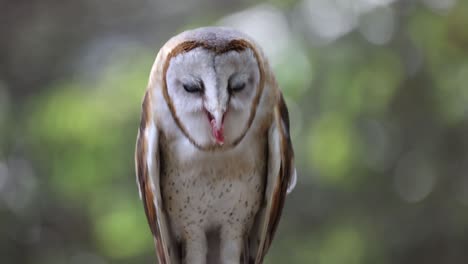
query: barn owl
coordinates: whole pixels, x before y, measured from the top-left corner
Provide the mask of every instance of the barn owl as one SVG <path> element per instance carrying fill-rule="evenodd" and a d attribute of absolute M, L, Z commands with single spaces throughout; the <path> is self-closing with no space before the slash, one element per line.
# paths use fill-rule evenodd
<path fill-rule="evenodd" d="M 262 263 L 275 233 L 287 194 L 293 189 L 296 182 L 292 143 L 289 134 L 289 119 L 286 105 L 267 60 L 258 45 L 249 37 L 233 29 L 220 27 L 206 27 L 183 32 L 170 39 L 160 50 L 152 67 L 147 88 L 143 99 L 141 119 L 137 140 L 135 156 L 137 183 L 149 225 L 154 238 L 159 263 L 184 264 L 215 264 Z"/>

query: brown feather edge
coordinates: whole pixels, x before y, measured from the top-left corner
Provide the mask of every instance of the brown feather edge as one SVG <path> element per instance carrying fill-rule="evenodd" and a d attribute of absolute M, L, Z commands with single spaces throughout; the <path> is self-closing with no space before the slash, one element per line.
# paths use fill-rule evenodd
<path fill-rule="evenodd" d="M 180 120 L 176 113 L 172 100 L 168 94 L 167 87 L 166 75 L 171 59 L 179 54 L 184 53 L 199 47 L 214 51 L 215 53 L 220 54 L 230 51 L 235 51 L 239 52 L 248 49 L 252 50 L 256 58 L 260 74 L 259 88 L 254 98 L 248 122 L 246 127 L 242 134 L 229 145 L 224 147 L 235 147 L 244 137 L 251 126 L 255 117 L 257 108 L 262 94 L 265 82 L 265 76 L 263 64 L 259 53 L 252 44 L 245 40 L 240 39 L 230 41 L 227 45 L 221 46 L 213 46 L 206 42 L 195 41 L 193 40 L 183 42 L 174 47 L 169 53 L 165 61 L 162 72 L 163 76 L 162 89 L 163 95 L 166 101 L 174 119 L 177 125 L 187 139 L 195 146 L 199 149 L 205 151 L 214 150 L 217 146 L 202 146 L 199 144 L 191 137 L 186 128 Z"/>
<path fill-rule="evenodd" d="M 135 157 L 137 176 L 142 199 L 147 220 L 155 241 L 155 249 L 157 254 L 158 260 L 160 264 L 166 264 L 167 262 L 161 239 L 161 233 L 157 221 L 157 217 L 153 194 L 149 182 L 149 169 L 145 158 L 147 155 L 147 140 L 145 136 L 145 131 L 151 119 L 151 109 L 149 97 L 149 90 L 147 90 L 143 98 L 141 116 L 140 125 L 137 139 Z"/>
<path fill-rule="evenodd" d="M 262 250 L 258 250 L 262 255 L 260 259 L 261 264 L 271 244 L 279 223 L 280 218 L 284 207 L 287 189 L 291 176 L 291 170 L 293 165 L 294 155 L 292 144 L 289 134 L 289 113 L 283 97 L 280 91 L 278 91 L 277 102 L 275 109 L 275 121 L 278 125 L 278 129 L 281 141 L 280 143 L 281 161 L 278 180 L 280 182 L 275 184 L 276 187 L 272 196 L 273 198 L 271 209 L 268 219 L 270 220 L 267 227 L 267 236 Z"/>
<path fill-rule="evenodd" d="M 284 204 L 288 186 L 292 175 L 291 175 L 294 157 L 294 153 L 290 136 L 289 131 L 289 114 L 283 96 L 280 94 L 279 98 L 278 109 L 280 117 L 282 122 L 280 123 L 282 128 L 280 131 L 281 139 L 281 147 L 282 163 L 280 169 L 281 176 L 280 178 L 281 182 L 280 184 L 281 188 L 279 197 L 280 199 L 278 206 L 278 210 L 277 215 L 279 217 L 274 218 L 276 220 L 270 228 L 271 234 L 270 232 L 272 238 L 275 233 Z"/>

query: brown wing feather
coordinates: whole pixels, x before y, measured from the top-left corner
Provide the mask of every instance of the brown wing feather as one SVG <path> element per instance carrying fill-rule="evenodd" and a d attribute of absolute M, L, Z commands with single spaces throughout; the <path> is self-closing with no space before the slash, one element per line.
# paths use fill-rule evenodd
<path fill-rule="evenodd" d="M 267 178 L 271 182 L 267 182 L 267 190 L 265 194 L 266 203 L 263 214 L 264 214 L 263 223 L 260 223 L 260 241 L 250 241 L 250 243 L 255 242 L 260 246 L 252 257 L 255 258 L 255 262 L 251 258 L 250 263 L 262 263 L 265 256 L 272 242 L 284 205 L 289 183 L 292 177 L 294 156 L 291 140 L 289 134 L 289 116 L 287 108 L 282 95 L 279 91 L 274 113 L 273 126 L 277 136 L 269 136 L 269 140 L 279 140 L 279 142 L 273 142 L 279 144 L 279 153 L 274 153 L 274 150 L 270 149 L 269 154 L 268 162 L 279 162 L 279 170 L 270 173 L 277 173 L 277 175 L 268 175 Z M 271 192 L 267 192 L 270 188 Z M 268 144 L 271 146 L 272 142 Z M 263 228 L 264 232 L 261 231 Z"/>
<path fill-rule="evenodd" d="M 279 182 L 273 196 L 274 200 L 272 202 L 272 209 L 270 213 L 270 222 L 268 226 L 268 233 L 270 239 L 267 244 L 270 245 L 279 222 L 284 204 L 288 186 L 292 176 L 294 154 L 293 152 L 292 143 L 289 134 L 289 116 L 287 108 L 282 95 L 280 95 L 277 107 L 276 120 L 281 129 L 279 129 L 280 134 L 281 164 L 278 178 Z"/>
<path fill-rule="evenodd" d="M 168 258 L 165 253 L 161 238 L 161 232 L 159 228 L 157 219 L 158 217 L 154 201 L 154 195 L 151 189 L 150 182 L 149 167 L 147 163 L 148 148 L 147 150 L 148 140 L 146 131 L 148 128 L 148 123 L 151 122 L 151 115 L 148 92 L 146 92 L 142 104 L 142 111 L 140 125 L 137 138 L 135 157 L 137 181 L 147 220 L 155 241 L 155 247 L 160 264 L 164 264 L 168 263 Z"/>

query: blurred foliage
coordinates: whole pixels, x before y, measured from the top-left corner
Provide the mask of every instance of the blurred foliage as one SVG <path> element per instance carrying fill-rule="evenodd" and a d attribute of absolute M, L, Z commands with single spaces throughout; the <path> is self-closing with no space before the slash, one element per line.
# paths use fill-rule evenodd
<path fill-rule="evenodd" d="M 103 2 L 91 1 L 76 2 L 73 6 L 55 5 L 52 9 L 50 1 L 35 1 L 29 6 L 11 2 L 0 11 L 9 27 L 0 28 L 5 41 L 0 44 L 0 167 L 0 263 L 155 263 L 153 243 L 135 183 L 133 154 L 140 113 L 140 105 L 150 69 L 158 49 L 170 36 L 184 29 L 211 24 L 232 26 L 251 34 L 265 49 L 286 98 L 290 111 L 299 177 L 298 187 L 288 198 L 281 223 L 266 263 L 466 263 L 468 258 L 468 64 L 468 2 L 459 0 L 381 1 L 360 0 L 355 2 L 318 0 L 254 2 L 238 1 L 183 1 L 134 2 L 116 1 L 111 9 Z M 316 20 L 318 14 L 328 19 Z"/>
<path fill-rule="evenodd" d="M 92 84 L 78 80 L 62 81 L 55 85 L 42 98 L 34 98 L 29 110 L 27 131 L 35 132 L 28 137 L 35 151 L 40 152 L 46 145 L 49 155 L 37 157 L 37 163 L 45 165 L 44 169 L 54 192 L 58 195 L 74 203 L 79 203 L 86 208 L 90 217 L 94 219 L 92 229 L 99 248 L 107 255 L 119 258 L 129 257 L 153 248 L 151 240 L 145 235 L 147 232 L 146 221 L 142 214 L 141 205 L 135 198 L 134 188 L 128 188 L 127 180 L 133 173 L 133 154 L 142 94 L 146 85 L 147 73 L 150 66 L 144 58 L 152 57 L 152 54 L 122 54 L 116 53 L 111 55 L 119 59 L 112 59 Z M 125 153 L 122 149 L 129 150 Z"/>

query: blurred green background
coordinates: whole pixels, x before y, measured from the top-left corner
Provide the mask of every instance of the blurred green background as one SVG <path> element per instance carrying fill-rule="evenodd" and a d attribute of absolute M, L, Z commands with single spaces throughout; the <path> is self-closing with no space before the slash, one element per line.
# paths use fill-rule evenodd
<path fill-rule="evenodd" d="M 156 263 L 152 240 L 135 184 L 133 153 L 140 112 L 140 104 L 151 66 L 158 50 L 169 37 L 185 29 L 209 25 L 231 26 L 246 32 L 260 43 L 269 57 L 287 100 L 291 116 L 293 140 L 296 151 L 299 180 L 295 191 L 288 198 L 280 226 L 266 263 L 369 264 L 468 263 L 468 0 L 290 0 L 286 1 L 146 0 L 86 0 L 80 1 L 26 0 L 0 1 L 0 263 L 50 264 L 61 263 Z"/>

